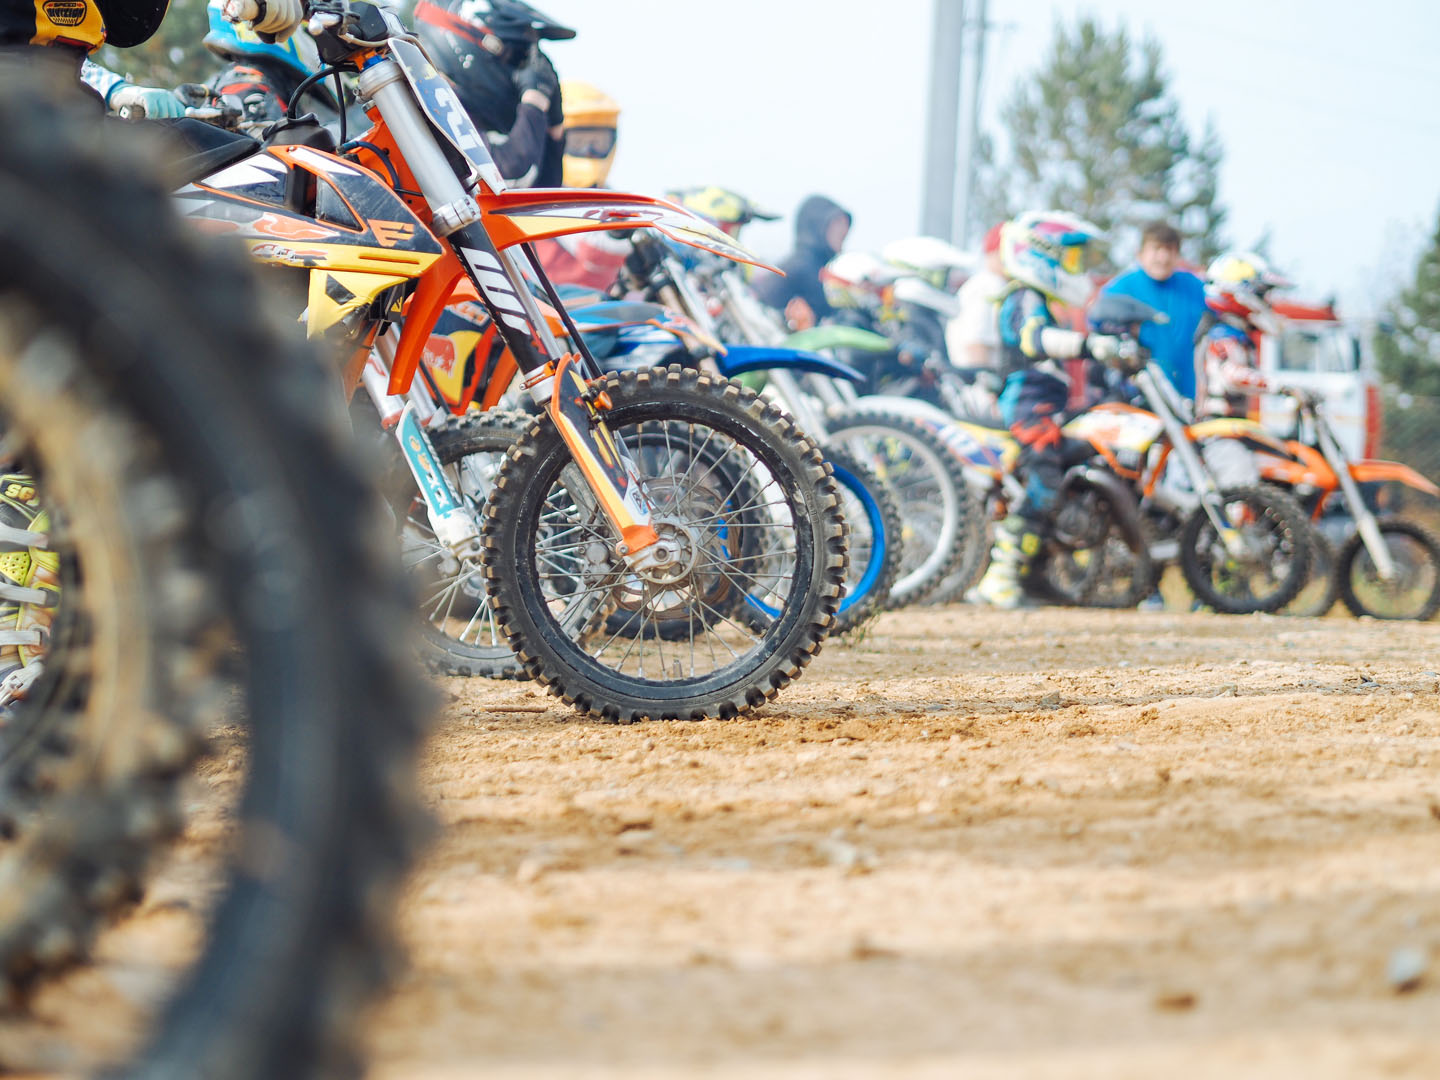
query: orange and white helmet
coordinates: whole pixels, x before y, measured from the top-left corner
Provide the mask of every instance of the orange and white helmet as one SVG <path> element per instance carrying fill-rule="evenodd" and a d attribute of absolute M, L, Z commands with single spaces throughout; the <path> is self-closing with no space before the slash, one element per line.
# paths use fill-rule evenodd
<path fill-rule="evenodd" d="M 1268 297 L 1273 290 L 1290 286 L 1291 282 L 1273 270 L 1265 258 L 1253 252 L 1231 251 L 1219 255 L 1209 266 L 1206 273 L 1206 292 L 1208 305 L 1217 313 L 1234 315 L 1263 328 L 1273 320 L 1273 313 Z"/>

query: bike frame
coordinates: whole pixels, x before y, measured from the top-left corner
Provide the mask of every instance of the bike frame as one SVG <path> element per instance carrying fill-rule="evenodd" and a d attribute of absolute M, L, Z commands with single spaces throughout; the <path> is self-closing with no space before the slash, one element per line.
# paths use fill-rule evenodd
<path fill-rule="evenodd" d="M 1407 467 L 1391 462 L 1352 462 L 1348 460 L 1327 418 L 1317 403 L 1305 397 L 1296 396 L 1297 406 L 1312 425 L 1316 446 L 1330 472 L 1331 490 L 1338 487 L 1356 524 L 1357 530 L 1383 581 L 1391 581 L 1397 572 L 1393 557 L 1381 534 L 1377 518 L 1366 504 L 1359 490 L 1356 473 L 1366 466 L 1390 467 L 1377 470 L 1383 479 L 1395 479 L 1434 495 L 1440 495 L 1440 489 Z"/>
<path fill-rule="evenodd" d="M 375 7 L 384 21 L 386 37 L 372 42 L 348 36 L 342 24 L 327 31 L 347 44 L 360 71 L 356 88 L 375 124 L 360 143 L 395 179 L 394 190 L 446 245 L 447 253 L 419 276 L 389 361 L 384 399 L 409 393 L 425 345 L 443 309 L 458 298 L 478 301 L 486 310 L 533 399 L 550 416 L 608 521 L 622 538 L 616 550 L 634 570 L 647 568 L 659 538 L 650 523 L 651 508 L 626 449 L 609 433 L 602 416 L 609 399 L 593 394 L 586 380 L 599 374 L 579 335 L 570 326 L 575 352 L 564 351 L 530 289 L 530 276 L 546 288 L 563 323 L 569 324 L 528 242 L 575 232 L 650 227 L 728 258 L 757 262 L 742 248 L 675 205 L 643 196 L 568 190 L 509 190 L 450 84 L 433 69 L 416 42 L 392 13 Z M 396 435 L 430 509 L 438 535 L 456 549 L 474 543 L 474 523 L 463 524 L 453 491 L 447 499 L 430 479 L 444 480 L 413 401 L 402 408 Z M 374 395 L 381 387 L 367 365 L 350 365 Z"/>

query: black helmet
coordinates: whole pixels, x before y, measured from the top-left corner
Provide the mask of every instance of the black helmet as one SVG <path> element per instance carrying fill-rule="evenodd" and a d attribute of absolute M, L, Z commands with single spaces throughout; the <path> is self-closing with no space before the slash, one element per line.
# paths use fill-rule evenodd
<path fill-rule="evenodd" d="M 417 33 L 433 64 L 455 84 L 462 104 L 482 131 L 508 131 L 514 124 L 520 96 L 513 83 L 514 71 L 526 61 L 535 45 L 542 40 L 566 40 L 575 37 L 575 30 L 561 25 L 521 0 L 419 0 L 414 11 Z"/>

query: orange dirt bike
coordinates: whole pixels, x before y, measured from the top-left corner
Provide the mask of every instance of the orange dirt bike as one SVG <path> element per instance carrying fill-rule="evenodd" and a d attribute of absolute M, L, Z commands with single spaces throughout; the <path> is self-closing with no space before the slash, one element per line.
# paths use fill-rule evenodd
<path fill-rule="evenodd" d="M 1289 487 L 1310 515 L 1320 537 L 1315 555 L 1322 566 L 1318 598 L 1312 601 L 1307 613 L 1322 614 L 1332 606 L 1337 594 L 1353 614 L 1379 618 L 1429 620 L 1440 610 L 1440 542 L 1433 533 L 1413 521 L 1378 517 L 1366 493 L 1386 484 L 1399 484 L 1430 497 L 1440 497 L 1440 488 L 1406 465 L 1384 460 L 1348 460 L 1317 396 L 1301 389 L 1284 388 L 1276 390 L 1296 400 L 1296 428 L 1308 427 L 1310 440 L 1289 439 L 1282 452 L 1257 452 L 1259 472 L 1267 481 Z"/>
<path fill-rule="evenodd" d="M 386 377 L 366 381 L 381 412 L 399 406 L 395 433 L 438 543 L 466 570 L 482 558 L 493 615 L 527 673 L 582 710 L 612 720 L 730 716 L 760 705 L 799 675 L 818 650 L 838 605 L 847 558 L 838 495 L 816 445 L 774 408 L 728 380 L 676 368 L 603 376 L 540 267 L 531 242 L 574 232 L 646 228 L 737 261 L 756 261 L 721 232 L 672 203 L 637 195 L 590 190 L 509 190 L 453 90 L 392 11 L 365 0 L 314 0 L 306 9 L 324 67 L 313 78 L 351 71 L 373 127 L 360 138 L 339 144 L 313 120 L 282 121 L 261 144 L 239 135 L 190 159 L 189 182 L 176 195 L 192 222 L 243 238 L 258 261 L 306 272 L 308 331 L 345 345 L 344 389 L 352 395 L 378 345 Z M 464 494 L 405 396 L 443 309 L 461 300 L 482 306 L 495 334 L 494 366 L 474 377 L 480 404 L 493 404 L 515 376 L 543 414 L 505 457 L 482 515 Z M 776 614 L 761 626 L 744 614 L 757 605 Z M 786 536 L 779 561 L 767 535 Z"/>
<path fill-rule="evenodd" d="M 1162 369 L 1141 352 L 1126 366 L 1148 409 L 1110 402 L 1086 410 L 1064 426 L 1065 436 L 1091 444 L 1113 472 L 1134 486 L 1149 531 L 1151 560 L 1156 566 L 1177 559 L 1189 587 L 1202 602 L 1221 613 L 1274 612 L 1289 603 L 1306 583 L 1313 533 L 1302 510 L 1286 492 L 1261 483 L 1252 449 L 1280 447 L 1279 441 L 1255 424 L 1227 419 L 1188 423 L 1189 410 Z M 1104 295 L 1090 308 L 1089 319 L 1098 332 L 1130 338 L 1136 325 L 1155 319 L 1160 313 L 1133 298 Z"/>

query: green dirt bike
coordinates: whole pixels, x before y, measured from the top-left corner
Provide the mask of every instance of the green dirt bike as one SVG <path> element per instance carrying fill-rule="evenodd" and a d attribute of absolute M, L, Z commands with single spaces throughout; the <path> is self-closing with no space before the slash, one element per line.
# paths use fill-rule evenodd
<path fill-rule="evenodd" d="M 237 708 L 248 727 L 244 792 L 235 810 L 233 852 L 197 958 L 148 1038 L 130 1037 L 127 1076 L 302 1077 L 350 1071 L 352 1022 L 385 971 L 387 903 L 410 854 L 417 816 L 408 781 L 423 695 L 408 658 L 407 603 L 385 541 L 385 519 L 325 400 L 328 376 L 266 320 L 250 270 L 236 252 L 213 252 L 180 226 L 152 164 L 166 152 L 146 134 L 101 123 L 66 65 L 29 56 L 17 66 L 0 60 L 0 217 L 7 255 L 0 267 L 0 454 L 12 474 L 30 477 L 48 527 L 0 539 L 7 561 L 51 555 L 58 595 L 43 645 L 43 673 L 24 687 L 0 725 L 0 987 L 13 1007 L 40 981 L 83 959 L 100 923 L 134 900 L 149 861 L 182 824 L 178 789 L 212 734 Z M 27 1045 L 6 1044 L 5 1068 L 44 1071 L 114 1065 L 86 1052 L 88 1029 L 57 1047 L 47 1025 Z"/>

